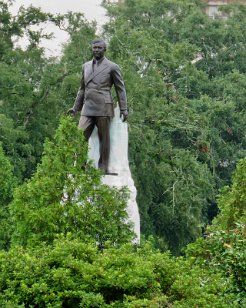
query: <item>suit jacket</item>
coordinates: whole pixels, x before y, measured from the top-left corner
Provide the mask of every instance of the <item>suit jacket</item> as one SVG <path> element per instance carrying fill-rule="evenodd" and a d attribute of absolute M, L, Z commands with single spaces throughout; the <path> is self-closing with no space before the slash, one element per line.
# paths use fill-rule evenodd
<path fill-rule="evenodd" d="M 114 85 L 118 99 L 119 106 L 122 111 L 127 109 L 127 104 L 125 88 L 124 83 L 122 79 L 120 70 L 118 65 L 110 61 L 104 57 L 101 61 L 100 66 L 93 65 L 93 60 L 85 63 L 82 67 L 82 75 L 80 88 L 77 95 L 73 108 L 76 112 L 81 110 L 81 115 L 88 116 L 114 116 L 114 111 L 113 100 L 111 92 L 112 86 Z"/>

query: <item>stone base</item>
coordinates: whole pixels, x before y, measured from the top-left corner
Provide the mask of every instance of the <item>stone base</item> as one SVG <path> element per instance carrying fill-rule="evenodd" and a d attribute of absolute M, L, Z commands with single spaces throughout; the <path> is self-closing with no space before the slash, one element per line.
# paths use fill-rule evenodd
<path fill-rule="evenodd" d="M 129 219 L 129 221 L 133 223 L 133 230 L 136 235 L 136 242 L 140 244 L 140 220 L 138 208 L 136 201 L 136 196 L 137 192 L 132 179 L 129 175 L 125 174 L 122 174 L 117 176 L 105 175 L 103 176 L 102 181 L 105 184 L 111 187 L 113 186 L 119 188 L 126 186 L 128 187 L 130 193 L 130 197 L 128 201 L 127 211 Z"/>
<path fill-rule="evenodd" d="M 128 202 L 127 212 L 130 220 L 133 224 L 134 228 L 133 228 L 137 238 L 136 242 L 140 242 L 140 218 L 138 208 L 136 201 L 136 196 L 137 192 L 131 174 L 129 167 L 128 156 L 128 130 L 127 123 L 122 121 L 120 118 L 120 112 L 118 106 L 115 110 L 115 117 L 111 120 L 110 135 L 110 153 L 109 166 L 108 171 L 113 175 L 103 175 L 102 182 L 112 187 L 113 186 L 120 188 L 124 186 L 127 186 L 130 192 L 130 198 Z M 95 128 L 89 141 L 89 150 L 88 155 L 89 159 L 93 161 L 96 167 L 99 159 L 99 145 L 97 133 L 97 129 Z"/>

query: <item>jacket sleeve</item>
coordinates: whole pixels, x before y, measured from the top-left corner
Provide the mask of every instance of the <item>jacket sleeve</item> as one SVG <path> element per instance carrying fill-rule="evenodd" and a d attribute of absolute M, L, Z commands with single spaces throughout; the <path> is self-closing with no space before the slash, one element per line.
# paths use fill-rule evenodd
<path fill-rule="evenodd" d="M 84 99 L 84 93 L 85 89 L 84 80 L 84 67 L 83 65 L 82 70 L 80 86 L 79 90 L 78 90 L 76 98 L 74 104 L 73 109 L 75 112 L 80 111 L 82 110 Z"/>
<path fill-rule="evenodd" d="M 125 87 L 124 83 L 122 78 L 120 69 L 118 65 L 115 65 L 112 71 L 112 73 L 113 81 L 117 96 L 120 110 L 122 111 L 127 110 L 127 101 Z"/>

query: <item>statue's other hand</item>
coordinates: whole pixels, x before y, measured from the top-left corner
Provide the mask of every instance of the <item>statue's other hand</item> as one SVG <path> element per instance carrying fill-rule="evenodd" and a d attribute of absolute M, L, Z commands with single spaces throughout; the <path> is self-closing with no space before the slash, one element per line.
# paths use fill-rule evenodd
<path fill-rule="evenodd" d="M 71 116 L 71 117 L 75 117 L 76 113 L 76 111 L 72 108 L 70 108 L 67 112 L 67 114 Z"/>
<path fill-rule="evenodd" d="M 128 111 L 126 110 L 122 110 L 120 113 L 120 117 L 121 117 L 123 122 L 125 122 L 127 120 L 128 116 Z"/>

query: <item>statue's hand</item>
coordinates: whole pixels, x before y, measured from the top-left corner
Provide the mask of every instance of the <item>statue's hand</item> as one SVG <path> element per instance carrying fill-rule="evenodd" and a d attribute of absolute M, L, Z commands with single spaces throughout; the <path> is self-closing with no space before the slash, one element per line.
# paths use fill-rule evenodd
<path fill-rule="evenodd" d="M 120 117 L 121 117 L 123 122 L 125 122 L 127 120 L 128 116 L 128 111 L 126 110 L 122 110 L 120 113 Z"/>
<path fill-rule="evenodd" d="M 75 117 L 76 113 L 76 111 L 72 108 L 70 108 L 67 112 L 67 114 L 71 116 L 71 117 Z"/>

